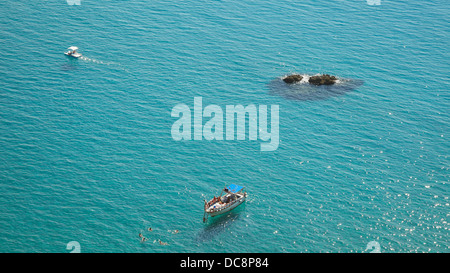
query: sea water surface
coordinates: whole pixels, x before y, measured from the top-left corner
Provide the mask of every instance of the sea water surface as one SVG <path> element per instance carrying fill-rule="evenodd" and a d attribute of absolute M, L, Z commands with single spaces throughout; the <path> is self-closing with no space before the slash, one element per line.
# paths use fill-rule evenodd
<path fill-rule="evenodd" d="M 35 1 L 7 0 L 0 5 L 0 81 L 0 252 L 70 252 L 66 248 L 70 241 L 78 241 L 81 252 L 364 252 L 373 240 L 383 252 L 449 252 L 449 88 L 449 2 L 445 0 L 423 1 L 381 1 L 379 5 L 369 5 L 366 0 L 307 1 L 205 1 L 103 1 L 81 0 L 79 5 L 70 5 L 64 0 Z M 202 97 L 204 105 L 279 105 L 279 148 L 272 152 L 260 152 L 260 141 L 174 141 L 171 135 L 172 108 L 181 102 L 193 107 L 194 97 Z M 313 74 L 326 73 L 363 82 L 352 90 L 336 96 L 297 100 L 271 92 L 271 83 L 289 73 Z M 226 215 L 212 218 L 203 224 L 203 199 L 219 194 L 221 188 L 232 183 L 245 186 L 249 195 L 245 204 Z M 63 54 L 68 46 L 78 46 L 84 57 L 76 60 Z M 139 232 L 149 240 L 142 244 Z"/>

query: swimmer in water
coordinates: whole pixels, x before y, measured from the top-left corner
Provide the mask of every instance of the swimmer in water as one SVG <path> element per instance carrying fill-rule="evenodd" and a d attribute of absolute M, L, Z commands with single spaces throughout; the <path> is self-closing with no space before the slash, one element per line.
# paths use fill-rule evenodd
<path fill-rule="evenodd" d="M 141 243 L 146 241 L 149 240 L 145 237 L 140 233 L 139 232 L 139 236 L 141 239 Z"/>

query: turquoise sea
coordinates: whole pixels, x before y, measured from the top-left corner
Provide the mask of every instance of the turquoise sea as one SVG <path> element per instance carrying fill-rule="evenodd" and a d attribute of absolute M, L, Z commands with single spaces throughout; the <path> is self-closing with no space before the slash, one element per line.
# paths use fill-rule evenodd
<path fill-rule="evenodd" d="M 170 1 L 104 1 L 80 0 L 80 5 L 69 5 L 66 0 L 31 1 L 3 0 L 0 6 L 0 252 L 68 252 L 68 242 L 77 241 L 82 252 L 369 252 L 368 245 L 378 245 L 381 252 L 450 252 L 449 211 L 450 62 L 450 1 L 381 0 L 380 5 L 369 5 L 367 0 L 305 1 L 202 0 Z M 204 105 L 279 105 L 279 148 L 271 152 L 260 152 L 260 141 L 241 140 L 227 141 L 176 141 L 171 137 L 172 107 L 181 103 L 193 107 L 195 97 L 201 97 Z M 343 94 L 315 99 L 296 99 L 276 94 L 271 83 L 290 73 L 312 74 L 325 73 L 360 81 L 360 85 Z M 212 218 L 203 224 L 203 199 L 217 195 L 224 186 L 232 183 L 245 186 L 249 195 L 247 202 L 228 214 Z M 69 46 L 77 46 L 84 57 L 76 60 L 63 54 Z M 149 240 L 142 243 L 139 232 Z"/>

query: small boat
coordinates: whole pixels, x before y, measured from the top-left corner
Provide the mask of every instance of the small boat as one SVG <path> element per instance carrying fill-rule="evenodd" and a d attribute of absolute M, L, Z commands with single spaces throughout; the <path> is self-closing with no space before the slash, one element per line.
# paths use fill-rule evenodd
<path fill-rule="evenodd" d="M 234 184 L 232 184 L 223 189 L 219 197 L 215 197 L 208 202 L 205 199 L 204 209 L 204 213 L 203 222 L 206 222 L 208 216 L 214 216 L 222 214 L 232 210 L 244 202 L 247 196 L 247 194 L 243 186 L 239 186 Z"/>
<path fill-rule="evenodd" d="M 67 52 L 64 53 L 65 55 L 73 57 L 78 58 L 82 56 L 82 54 L 77 52 L 78 48 L 79 47 L 72 46 L 70 47 L 69 47 Z"/>

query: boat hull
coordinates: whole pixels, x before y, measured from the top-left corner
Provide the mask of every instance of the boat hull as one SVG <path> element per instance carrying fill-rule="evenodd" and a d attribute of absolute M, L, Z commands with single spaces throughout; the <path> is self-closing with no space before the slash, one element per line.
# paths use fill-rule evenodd
<path fill-rule="evenodd" d="M 71 57 L 78 58 L 82 56 L 83 55 L 79 53 L 71 54 L 70 54 L 67 52 L 65 53 L 64 54 Z"/>
<path fill-rule="evenodd" d="M 232 210 L 241 204 L 245 202 L 246 198 L 246 194 L 244 194 L 244 196 L 234 201 L 234 202 L 227 206 L 221 208 L 215 209 L 210 209 L 207 212 L 208 215 L 213 217 L 219 215 L 226 213 Z"/>

